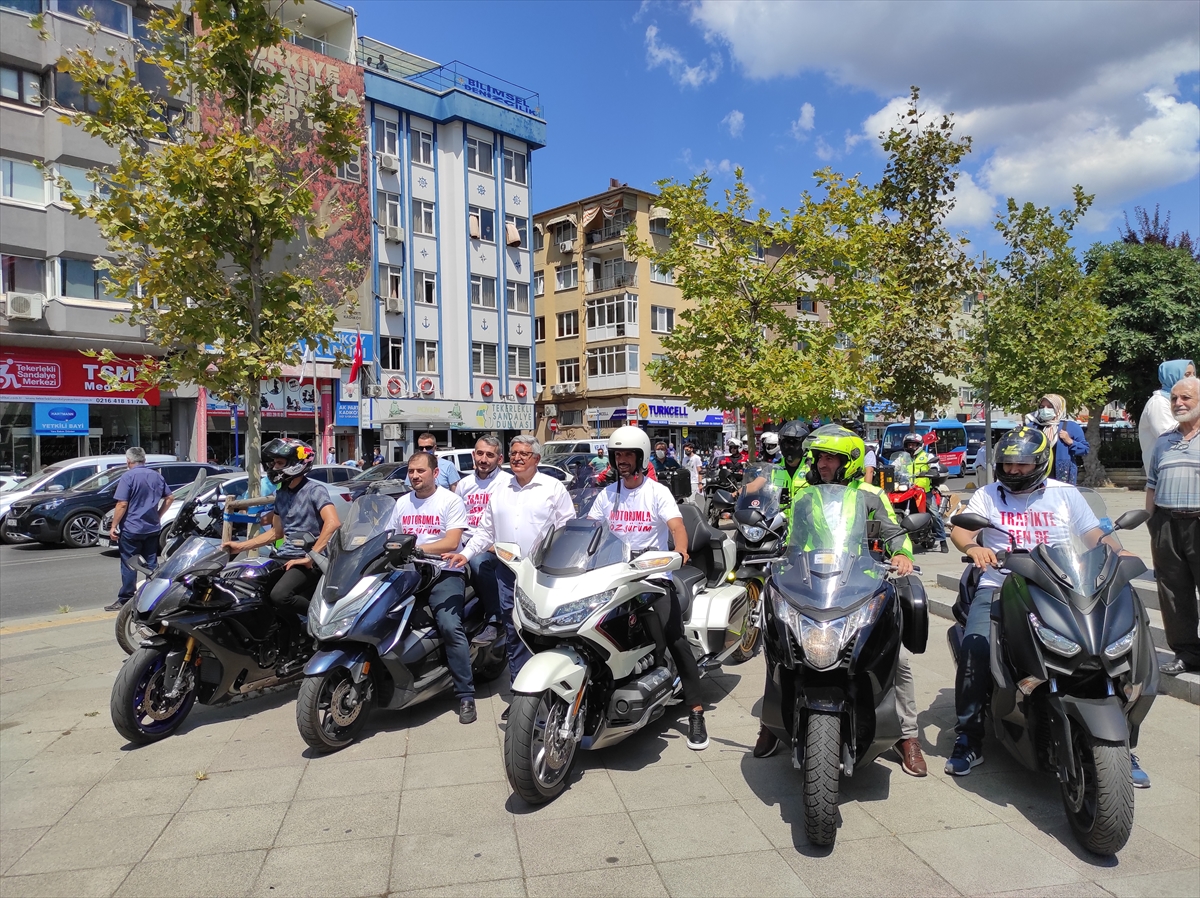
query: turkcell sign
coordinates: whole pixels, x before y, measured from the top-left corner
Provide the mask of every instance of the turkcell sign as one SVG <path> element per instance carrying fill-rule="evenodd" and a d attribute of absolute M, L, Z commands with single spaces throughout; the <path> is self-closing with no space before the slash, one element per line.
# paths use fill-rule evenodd
<path fill-rule="evenodd" d="M 84 435 L 89 434 L 89 412 L 87 404 L 47 403 L 34 403 L 34 432 L 39 435 L 61 436 Z"/>
<path fill-rule="evenodd" d="M 495 101 L 529 115 L 536 116 L 536 111 L 527 105 L 525 99 L 508 92 L 501 90 L 487 83 L 474 79 L 462 77 L 457 79 L 457 83 L 466 90 L 482 97 Z"/>

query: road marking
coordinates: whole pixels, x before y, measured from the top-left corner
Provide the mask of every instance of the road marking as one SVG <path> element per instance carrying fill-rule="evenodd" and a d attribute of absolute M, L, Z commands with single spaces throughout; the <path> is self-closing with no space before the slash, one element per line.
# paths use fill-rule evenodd
<path fill-rule="evenodd" d="M 42 620 L 29 623 L 6 626 L 0 626 L 0 636 L 10 635 L 14 634 L 83 623 L 114 619 L 115 612 L 101 612 L 82 617 L 78 617 L 67 620 Z"/>
<path fill-rule="evenodd" d="M 3 567 L 9 567 L 42 563 L 49 563 L 64 560 L 61 558 L 48 558 L 29 561 L 9 562 L 4 564 Z M 86 553 L 79 553 L 69 556 L 69 558 L 90 557 L 95 557 L 103 555 L 103 551 Z"/>

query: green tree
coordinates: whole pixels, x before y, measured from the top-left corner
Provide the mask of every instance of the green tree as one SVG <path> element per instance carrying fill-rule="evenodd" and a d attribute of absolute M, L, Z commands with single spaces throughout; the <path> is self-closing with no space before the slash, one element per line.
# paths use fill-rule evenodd
<path fill-rule="evenodd" d="M 979 274 L 964 237 L 953 237 L 944 223 L 955 204 L 954 191 L 960 164 L 972 147 L 970 136 L 955 137 L 953 115 L 930 118 L 920 107 L 919 88 L 912 87 L 908 107 L 896 126 L 880 137 L 889 161 L 878 187 L 889 238 L 878 244 L 883 251 L 874 264 L 893 287 L 884 298 L 882 327 L 869 333 L 863 349 L 877 359 L 882 388 L 879 396 L 890 400 L 913 421 L 917 410 L 930 410 L 949 401 L 952 391 L 949 378 L 964 370 L 967 353 L 952 324 L 964 298 L 977 290 Z"/>
<path fill-rule="evenodd" d="M 98 45 L 69 51 L 57 67 L 77 81 L 89 111 L 63 110 L 64 118 L 116 150 L 120 158 L 113 168 L 89 173 L 104 188 L 96 196 L 81 197 L 59 181 L 75 215 L 96 221 L 115 261 L 104 263 L 110 291 L 131 305 L 121 320 L 145 327 L 147 338 L 169 352 L 147 375 L 163 385 L 193 382 L 226 399 L 244 398 L 248 403 L 247 470 L 260 465 L 261 379 L 279 375 L 282 365 L 298 363 L 297 341 L 330 338 L 339 305 L 350 301 L 363 273 L 354 261 L 320 265 L 321 239 L 342 226 L 350 211 L 314 201 L 313 179 L 356 156 L 361 145 L 361 111 L 356 102 L 339 102 L 325 83 L 310 91 L 301 110 L 283 108 L 289 99 L 282 74 L 267 58 L 290 34 L 278 15 L 283 3 L 264 0 L 196 0 L 152 13 L 144 40 L 133 40 L 131 53 Z M 183 116 L 174 116 L 168 98 L 150 91 L 138 78 L 139 65 L 160 69 L 171 97 L 184 98 Z M 312 123 L 300 145 L 282 140 L 288 112 L 298 112 Z M 46 38 L 48 23 L 39 16 L 33 22 Z"/>
<path fill-rule="evenodd" d="M 881 284 L 866 274 L 885 234 L 880 224 L 878 193 L 830 171 L 817 172 L 820 199 L 805 193 L 798 209 L 773 220 L 765 208 L 755 211 L 740 167 L 722 208 L 708 199 L 711 180 L 703 173 L 685 184 L 663 179 L 656 204 L 669 209 L 671 236 L 639 240 L 633 228 L 625 234 L 628 251 L 673 274 L 688 307 L 678 314 L 674 331 L 663 338 L 664 358 L 646 366 L 648 374 L 665 388 L 701 406 L 746 409 L 749 432 L 753 432 L 755 408 L 774 418 L 855 409 L 870 395 L 875 382 L 857 354 L 842 347 L 860 342 L 865 331 L 880 320 L 875 299 Z M 828 310 L 828 322 L 811 322 L 796 315 L 797 300 L 810 297 Z"/>

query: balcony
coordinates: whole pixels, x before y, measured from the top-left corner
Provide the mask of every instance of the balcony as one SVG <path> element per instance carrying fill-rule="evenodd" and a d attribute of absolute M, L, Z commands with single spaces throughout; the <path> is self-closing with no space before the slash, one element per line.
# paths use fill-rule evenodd
<path fill-rule="evenodd" d="M 621 220 L 617 219 L 596 230 L 591 231 L 587 233 L 587 245 L 592 245 L 623 238 L 625 232 L 632 223 L 632 220 Z"/>
<path fill-rule="evenodd" d="M 604 277 L 594 278 L 585 284 L 585 293 L 589 294 L 627 287 L 638 287 L 638 280 L 635 270 L 624 273 L 611 275 Z"/>

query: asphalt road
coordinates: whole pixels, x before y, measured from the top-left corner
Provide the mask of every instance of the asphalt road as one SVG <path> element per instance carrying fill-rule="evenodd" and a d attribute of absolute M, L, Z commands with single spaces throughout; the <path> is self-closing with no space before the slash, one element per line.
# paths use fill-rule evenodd
<path fill-rule="evenodd" d="M 0 622 L 56 612 L 66 605 L 72 611 L 91 609 L 98 610 L 115 599 L 120 583 L 119 563 L 115 549 L 99 548 L 80 549 L 46 546 L 34 543 L 14 546 L 0 544 Z"/>

